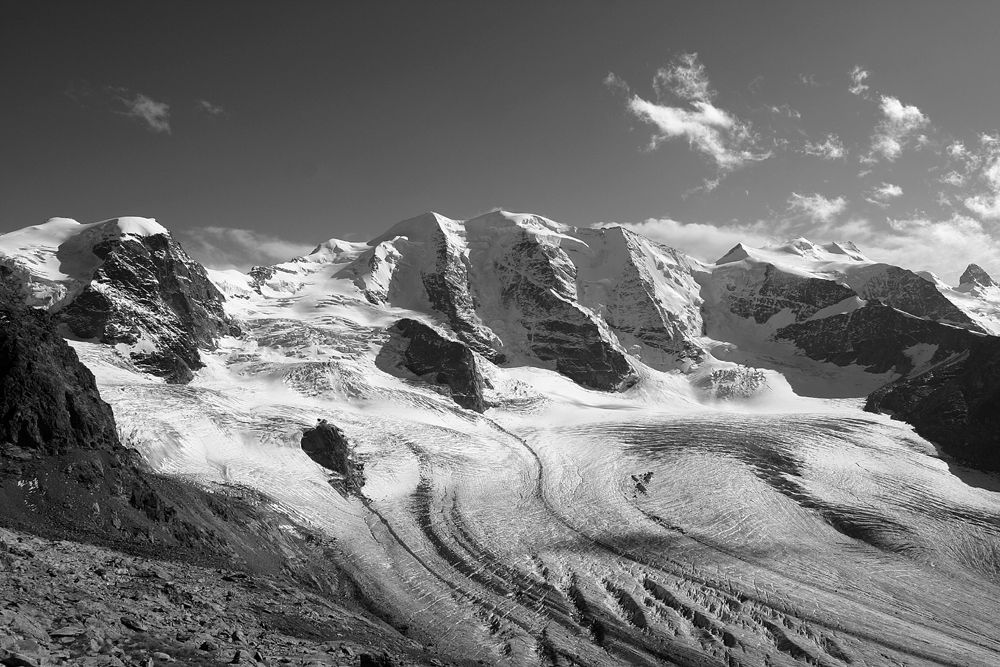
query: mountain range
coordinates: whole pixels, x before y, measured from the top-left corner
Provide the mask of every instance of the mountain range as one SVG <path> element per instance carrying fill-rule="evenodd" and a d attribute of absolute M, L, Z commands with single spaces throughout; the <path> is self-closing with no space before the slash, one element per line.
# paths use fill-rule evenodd
<path fill-rule="evenodd" d="M 760 249 L 739 244 L 711 265 L 621 227 L 573 227 L 536 215 L 496 211 L 461 222 L 431 212 L 400 222 L 366 243 L 326 239 L 307 255 L 245 272 L 204 268 L 155 220 L 131 217 L 84 224 L 61 217 L 0 236 L 9 360 L 3 386 L 6 522 L 53 536 L 69 529 L 38 471 L 67 488 L 81 484 L 115 516 L 83 532 L 85 538 L 132 544 L 139 533 L 252 570 L 258 560 L 288 563 L 300 579 L 328 566 L 337 575 L 312 585 L 341 596 L 345 579 L 361 609 L 444 660 L 518 664 L 991 664 L 1000 654 L 1000 636 L 994 629 L 1000 563 L 1000 411 L 1000 286 L 975 263 L 950 287 L 932 275 L 871 260 L 850 241 L 817 244 L 802 238 Z M 246 492 L 257 498 L 240 527 L 203 509 Z M 320 556 L 303 545 L 315 539 L 335 545 Z M 66 472 L 68 457 L 88 473 Z"/>

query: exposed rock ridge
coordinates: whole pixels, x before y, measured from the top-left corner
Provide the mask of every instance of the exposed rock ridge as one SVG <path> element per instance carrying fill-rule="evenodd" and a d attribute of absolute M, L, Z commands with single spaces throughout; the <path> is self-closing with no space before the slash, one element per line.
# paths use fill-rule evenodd
<path fill-rule="evenodd" d="M 476 312 L 476 308 L 469 286 L 469 271 L 461 248 L 455 244 L 439 223 L 433 235 L 432 242 L 436 257 L 432 270 L 423 269 L 421 275 L 423 285 L 432 307 L 446 317 L 451 328 L 459 338 L 477 352 L 494 363 L 503 363 L 506 357 L 494 347 L 500 343 L 488 328 L 483 326 Z"/>
<path fill-rule="evenodd" d="M 490 299 L 496 300 L 494 318 L 505 326 L 500 336 L 506 346 L 512 346 L 554 366 L 557 371 L 584 386 L 602 390 L 614 390 L 625 386 L 634 375 L 624 352 L 605 323 L 578 303 L 576 267 L 555 239 L 517 227 L 492 230 L 493 238 L 482 239 L 473 250 L 472 260 L 479 270 L 489 272 L 492 279 L 499 283 L 499 295 L 491 295 Z"/>
<path fill-rule="evenodd" d="M 192 370 L 202 367 L 198 347 L 214 348 L 219 337 L 233 331 L 223 309 L 224 297 L 209 280 L 203 267 L 189 258 L 180 246 L 166 234 L 153 234 L 148 236 L 124 235 L 120 238 L 103 240 L 91 250 L 101 261 L 91 280 L 69 304 L 55 312 L 57 319 L 67 325 L 76 336 L 109 344 L 124 343 L 134 347 L 130 355 L 138 365 L 173 382 L 188 382 L 192 377 Z"/>
<path fill-rule="evenodd" d="M 982 469 L 1000 471 L 1000 338 L 985 336 L 972 339 L 967 351 L 951 356 L 925 372 L 883 386 L 869 396 L 864 409 L 873 412 L 886 412 L 913 425 L 919 434 L 937 444 L 948 454 Z"/>
<path fill-rule="evenodd" d="M 874 300 L 852 312 L 788 325 L 777 330 L 775 339 L 792 341 L 812 359 L 839 365 L 858 364 L 871 373 L 893 372 L 904 375 L 914 369 L 918 346 L 930 346 L 930 353 L 924 352 L 923 363 L 936 363 L 951 355 L 969 349 L 980 336 L 965 329 L 939 323 L 914 316 Z"/>
<path fill-rule="evenodd" d="M 879 299 L 897 309 L 915 316 L 937 321 L 952 323 L 968 329 L 985 333 L 984 329 L 969 316 L 950 301 L 931 283 L 911 271 L 895 266 L 880 264 L 860 272 L 864 277 L 863 283 L 858 286 L 857 293 L 863 299 Z"/>
<path fill-rule="evenodd" d="M 855 292 L 849 288 L 831 280 L 800 276 L 781 271 L 771 264 L 754 264 L 734 265 L 721 269 L 717 275 L 722 278 L 721 300 L 731 313 L 759 324 L 764 324 L 773 316 L 787 309 L 794 315 L 796 321 L 804 320 L 821 310 L 855 296 Z"/>

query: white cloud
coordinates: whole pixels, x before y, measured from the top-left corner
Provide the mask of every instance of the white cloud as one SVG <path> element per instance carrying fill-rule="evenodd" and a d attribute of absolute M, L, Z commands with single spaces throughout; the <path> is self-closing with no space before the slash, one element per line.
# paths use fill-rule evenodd
<path fill-rule="evenodd" d="M 786 104 L 778 106 L 768 105 L 767 108 L 774 115 L 797 119 L 801 119 L 801 113 Z"/>
<path fill-rule="evenodd" d="M 870 72 L 857 65 L 856 65 L 849 74 L 852 84 L 848 89 L 852 94 L 867 97 L 867 92 L 870 87 L 862 82 L 870 76 Z"/>
<path fill-rule="evenodd" d="M 978 192 L 970 193 L 962 202 L 969 211 L 984 220 L 1000 220 L 1000 136 L 983 134 L 979 138 L 979 147 L 975 152 L 965 151 L 962 156 L 966 173 L 963 177 L 963 184 L 978 183 Z"/>
<path fill-rule="evenodd" d="M 203 99 L 197 101 L 195 108 L 198 111 L 204 112 L 214 116 L 222 115 L 226 114 L 225 110 L 220 106 L 215 105 Z"/>
<path fill-rule="evenodd" d="M 133 117 L 145 122 L 151 131 L 170 133 L 169 112 L 169 105 L 162 102 L 157 102 L 142 94 L 136 94 L 134 98 L 130 99 L 119 97 L 118 99 L 125 105 L 128 110 L 125 115 Z"/>
<path fill-rule="evenodd" d="M 866 194 L 865 200 L 882 208 L 888 208 L 889 205 L 888 200 L 899 197 L 903 194 L 902 188 L 896 185 L 883 182 L 882 184 Z"/>
<path fill-rule="evenodd" d="M 868 257 L 899 265 L 912 270 L 930 270 L 946 281 L 957 285 L 957 278 L 969 263 L 973 262 L 996 270 L 995 257 L 1000 256 L 1000 242 L 984 228 L 980 222 L 968 216 L 955 215 L 945 220 L 933 220 L 922 218 L 889 221 L 891 229 L 888 234 L 872 233 L 871 238 L 866 240 L 871 249 Z"/>
<path fill-rule="evenodd" d="M 977 195 L 966 198 L 963 203 L 969 210 L 983 219 L 1000 220 L 1000 195 L 995 194 L 989 195 Z"/>
<path fill-rule="evenodd" d="M 789 210 L 802 212 L 814 221 L 821 222 L 828 222 L 845 210 L 848 202 L 843 196 L 832 200 L 826 198 L 818 194 L 807 196 L 793 193 L 787 201 Z"/>
<path fill-rule="evenodd" d="M 900 186 L 883 182 L 882 184 L 873 191 L 873 196 L 878 199 L 887 199 L 899 197 L 903 194 L 902 188 Z"/>
<path fill-rule="evenodd" d="M 315 248 L 315 244 L 310 245 L 288 241 L 272 235 L 244 229 L 211 226 L 179 231 L 178 235 L 182 238 L 184 248 L 192 257 L 206 266 L 215 269 L 236 269 L 244 271 L 258 265 L 270 265 L 287 261 L 295 257 L 306 255 Z"/>
<path fill-rule="evenodd" d="M 603 81 L 603 84 L 608 88 L 613 91 L 624 93 L 626 96 L 630 95 L 630 90 L 628 84 L 622 79 L 612 72 L 609 72 Z"/>
<path fill-rule="evenodd" d="M 699 62 L 696 53 L 680 54 L 668 68 L 659 69 L 654 79 L 654 87 L 660 101 L 669 96 L 673 95 L 690 102 L 698 102 L 709 103 L 714 98 L 716 93 L 711 87 L 703 64 Z"/>
<path fill-rule="evenodd" d="M 892 162 L 901 155 L 905 142 L 911 134 L 929 124 L 929 119 L 915 106 L 902 104 L 897 98 L 890 96 L 881 96 L 880 106 L 883 114 L 883 118 L 878 125 L 872 139 L 871 153 L 864 161 L 873 162 L 877 160 L 876 153 Z"/>
<path fill-rule="evenodd" d="M 829 134 L 823 144 L 807 141 L 802 151 L 805 154 L 818 156 L 828 160 L 833 160 L 845 158 L 846 151 L 842 142 L 836 134 Z"/>
<path fill-rule="evenodd" d="M 957 187 L 964 187 L 967 181 L 966 177 L 954 170 L 952 170 L 940 178 L 940 182 Z"/>
<path fill-rule="evenodd" d="M 667 68 L 659 70 L 654 80 L 657 102 L 648 101 L 634 94 L 630 99 L 627 107 L 637 117 L 653 126 L 655 130 L 649 148 L 654 149 L 664 142 L 677 138 L 687 139 L 690 146 L 713 160 L 721 172 L 729 171 L 750 162 L 767 159 L 772 153 L 760 151 L 757 146 L 757 138 L 749 124 L 742 122 L 732 114 L 714 105 L 712 101 L 715 96 L 702 65 L 695 54 L 683 54 Z M 663 101 L 672 96 L 685 101 L 687 106 L 672 106 Z M 619 79 L 612 74 L 604 80 L 607 85 L 620 88 Z"/>
<path fill-rule="evenodd" d="M 817 87 L 820 85 L 815 80 L 815 74 L 799 74 L 799 81 L 804 85 L 812 87 Z"/>

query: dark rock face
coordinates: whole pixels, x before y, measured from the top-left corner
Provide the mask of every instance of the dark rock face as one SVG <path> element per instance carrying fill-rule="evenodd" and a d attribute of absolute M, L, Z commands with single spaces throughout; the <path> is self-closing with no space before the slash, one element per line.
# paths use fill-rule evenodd
<path fill-rule="evenodd" d="M 75 352 L 57 333 L 49 315 L 44 312 L 24 306 L 19 290 L 10 271 L 0 266 L 0 441 L 24 450 L 47 454 L 56 454 L 75 449 L 106 449 L 120 446 L 111 407 L 100 398 L 94 376 L 79 360 Z"/>
<path fill-rule="evenodd" d="M 523 240 L 512 245 L 494 261 L 493 269 L 501 284 L 501 302 L 506 308 L 519 312 L 521 323 L 529 332 L 528 346 L 533 354 L 542 361 L 554 362 L 557 371 L 584 386 L 601 390 L 617 390 L 627 385 L 634 375 L 625 354 L 613 340 L 612 336 L 588 313 L 577 305 L 575 266 L 560 248 L 539 243 L 523 233 Z"/>
<path fill-rule="evenodd" d="M 880 388 L 869 396 L 865 408 L 869 412 L 886 412 L 913 425 L 920 435 L 937 444 L 947 453 L 978 468 L 1000 472 L 1000 337 L 975 337 L 966 351 L 917 376 L 904 378 Z"/>
<path fill-rule="evenodd" d="M 150 350 L 133 353 L 133 360 L 145 369 L 172 382 L 184 383 L 192 379 L 192 370 L 202 367 L 198 347 L 213 348 L 219 336 L 235 332 L 223 312 L 224 297 L 210 282 L 203 267 L 189 258 L 180 246 L 167 235 L 157 234 L 143 237 L 129 235 L 103 241 L 94 246 L 93 252 L 103 263 L 96 271 L 91 282 L 70 303 L 54 313 L 59 321 L 66 324 L 75 335 L 108 344 L 123 343 L 134 345 L 143 341 L 149 341 Z"/>
<path fill-rule="evenodd" d="M 325 468 L 342 476 L 347 491 L 357 492 L 364 484 L 363 465 L 353 461 L 351 457 L 351 448 L 344 434 L 340 429 L 324 420 L 320 420 L 314 428 L 304 431 L 301 441 L 301 449 L 317 463 Z"/>
<path fill-rule="evenodd" d="M 975 263 L 969 265 L 960 278 L 960 285 L 970 284 L 982 287 L 987 287 L 998 286 L 998 283 L 984 270 Z"/>
<path fill-rule="evenodd" d="M 894 266 L 884 265 L 877 265 L 879 273 L 868 280 L 858 292 L 862 299 L 878 299 L 891 306 L 907 313 L 927 319 L 955 324 L 975 331 L 986 332 L 977 323 L 945 297 L 934 285 L 911 271 Z"/>
<path fill-rule="evenodd" d="M 459 338 L 471 348 L 493 363 L 500 364 L 505 361 L 505 357 L 491 345 L 493 336 L 482 324 L 476 314 L 475 304 L 469 289 L 469 271 L 464 257 L 459 248 L 452 243 L 439 226 L 433 237 L 436 259 L 433 271 L 423 270 L 421 276 L 423 285 L 433 308 L 447 317 L 449 325 Z"/>
<path fill-rule="evenodd" d="M 834 281 L 796 276 L 777 270 L 772 264 L 763 265 L 763 275 L 759 275 L 762 267 L 729 271 L 724 298 L 730 311 L 737 316 L 762 324 L 766 323 L 772 316 L 789 308 L 798 321 L 807 318 L 818 311 L 841 302 L 856 295 L 853 290 Z"/>
<path fill-rule="evenodd" d="M 792 341 L 812 359 L 839 365 L 858 364 L 874 374 L 893 371 L 904 375 L 913 369 L 913 359 L 904 351 L 921 344 L 937 346 L 929 362 L 936 362 L 969 348 L 979 336 L 966 330 L 911 316 L 877 301 L 871 301 L 864 307 L 849 313 L 788 325 L 775 332 L 775 339 Z"/>
<path fill-rule="evenodd" d="M 473 351 L 463 342 L 447 338 L 433 328 L 415 320 L 405 318 L 396 322 L 388 331 L 398 338 L 397 345 L 391 342 L 383 347 L 376 361 L 380 368 L 391 373 L 394 366 L 400 365 L 413 374 L 432 383 L 448 386 L 454 401 L 461 407 L 483 413 L 488 407 L 483 395 L 486 382 L 479 368 L 479 364 Z"/>

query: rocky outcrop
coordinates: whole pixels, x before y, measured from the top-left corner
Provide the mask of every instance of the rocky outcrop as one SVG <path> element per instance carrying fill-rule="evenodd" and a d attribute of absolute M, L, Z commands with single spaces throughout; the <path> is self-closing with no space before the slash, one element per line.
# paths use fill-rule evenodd
<path fill-rule="evenodd" d="M 787 309 L 797 322 L 803 320 L 823 309 L 855 296 L 855 292 L 846 286 L 830 280 L 802 276 L 782 271 L 770 264 L 755 263 L 751 264 L 740 263 L 718 268 L 715 276 L 722 288 L 720 301 L 734 314 L 742 318 L 751 320 L 758 324 L 764 324 L 773 316 Z"/>
<path fill-rule="evenodd" d="M 877 299 L 897 309 L 915 316 L 936 321 L 954 324 L 975 331 L 984 332 L 986 331 L 967 314 L 950 301 L 930 282 L 911 271 L 894 266 L 882 264 L 877 264 L 858 271 L 852 277 L 850 282 L 855 285 L 858 295 L 863 299 Z"/>
<path fill-rule="evenodd" d="M 943 451 L 978 468 L 1000 472 L 1000 337 L 976 337 L 969 340 L 969 349 L 953 355 L 925 372 L 901 379 L 878 389 L 869 396 L 865 406 L 866 411 L 888 413 L 913 425 L 918 433 L 941 447 Z"/>
<path fill-rule="evenodd" d="M 810 358 L 843 366 L 856 363 L 872 373 L 893 372 L 904 375 L 914 369 L 917 359 L 924 363 L 935 363 L 970 348 L 980 336 L 961 328 L 946 325 L 912 316 L 875 300 L 852 312 L 788 325 L 777 330 L 775 339 L 791 341 Z"/>
<path fill-rule="evenodd" d="M 203 366 L 198 351 L 199 347 L 214 348 L 219 337 L 234 331 L 223 310 L 224 297 L 210 282 L 203 267 L 189 258 L 180 246 L 167 234 L 136 235 L 127 234 L 99 241 L 90 251 L 101 261 L 90 281 L 74 299 L 54 313 L 76 336 L 109 344 L 123 343 L 131 347 L 131 357 L 137 365 L 172 382 L 185 383 L 193 377 L 192 371 Z"/>
<path fill-rule="evenodd" d="M 493 347 L 496 338 L 481 322 L 476 314 L 475 304 L 469 288 L 469 273 L 465 258 L 460 248 L 439 224 L 431 240 L 436 258 L 432 268 L 424 268 L 421 273 L 421 279 L 432 308 L 445 316 L 451 328 L 460 339 L 478 353 L 493 363 L 500 364 L 506 360 L 504 355 Z"/>
<path fill-rule="evenodd" d="M 340 476 L 343 480 L 344 490 L 351 492 L 358 492 L 365 483 L 362 464 L 353 459 L 351 447 L 342 431 L 325 420 L 319 420 L 316 426 L 303 432 L 301 440 L 301 449 L 316 463 Z"/>
<path fill-rule="evenodd" d="M 975 263 L 969 265 L 960 278 L 960 285 L 969 285 L 981 287 L 997 287 L 998 283 L 983 269 Z"/>
<path fill-rule="evenodd" d="M 381 350 L 376 360 L 377 365 L 385 371 L 398 375 L 403 370 L 430 383 L 447 387 L 452 399 L 461 407 L 483 413 L 488 407 L 483 394 L 486 384 L 475 354 L 465 343 L 451 338 L 426 324 L 407 318 L 398 321 L 388 329 L 393 338 Z"/>
<path fill-rule="evenodd" d="M 0 266 L 0 444 L 9 453 L 21 450 L 44 454 L 57 454 L 76 449 L 109 449 L 120 446 L 111 407 L 100 398 L 94 376 L 79 360 L 75 352 L 57 333 L 49 314 L 23 305 L 21 288 L 10 270 Z"/>

